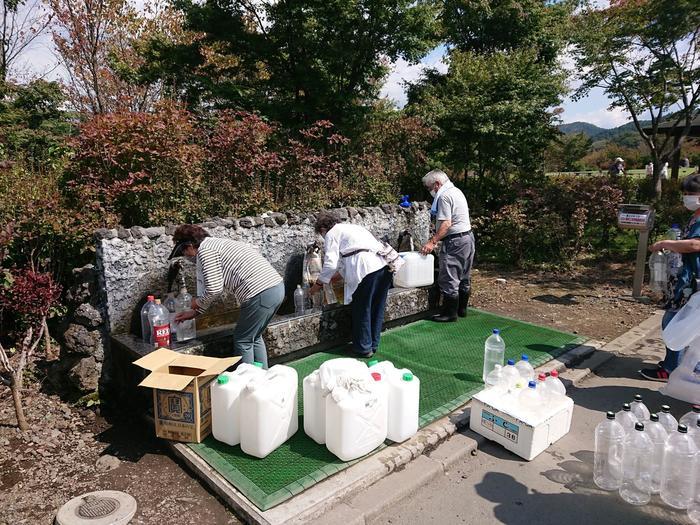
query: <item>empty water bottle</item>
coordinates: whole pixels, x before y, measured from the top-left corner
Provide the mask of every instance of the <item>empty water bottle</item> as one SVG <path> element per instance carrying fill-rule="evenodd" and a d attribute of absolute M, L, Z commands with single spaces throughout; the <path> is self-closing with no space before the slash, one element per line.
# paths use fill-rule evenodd
<path fill-rule="evenodd" d="M 677 430 L 678 422 L 674 416 L 670 412 L 670 406 L 666 405 L 662 405 L 660 414 L 658 412 L 659 421 L 664 427 L 669 434 Z"/>
<path fill-rule="evenodd" d="M 652 457 L 652 477 L 651 481 L 652 485 L 651 489 L 653 493 L 659 493 L 661 486 L 661 473 L 665 447 L 665 443 L 669 434 L 660 422 L 657 414 L 651 414 L 649 422 L 645 423 L 645 431 L 651 440 L 654 447 L 654 451 Z"/>
<path fill-rule="evenodd" d="M 644 424 L 637 422 L 632 431 L 627 433 L 624 443 L 623 466 L 623 478 L 619 493 L 624 500 L 633 505 L 646 505 L 651 499 L 651 488 L 653 444 L 644 431 Z"/>
<path fill-rule="evenodd" d="M 519 406 L 523 411 L 531 413 L 531 414 L 541 409 L 543 398 L 537 390 L 535 381 L 529 381 L 527 388 L 523 389 L 518 398 Z"/>
<path fill-rule="evenodd" d="M 694 499 L 691 503 L 688 508 L 688 517 L 690 518 L 691 522 L 697 525 L 700 525 L 700 473 L 698 473 L 696 477 L 695 488 L 696 486 Z"/>
<path fill-rule="evenodd" d="M 662 252 L 658 251 L 651 254 L 649 259 L 650 275 L 650 287 L 657 292 L 663 292 L 666 290 L 668 279 L 668 261 L 666 255 Z"/>
<path fill-rule="evenodd" d="M 509 359 L 506 366 L 502 370 L 504 384 L 507 386 L 508 390 L 515 390 L 517 383 L 521 378 L 519 373 L 517 369 L 515 368 L 515 364 L 513 360 Z"/>
<path fill-rule="evenodd" d="M 667 253 L 668 269 L 670 275 L 677 275 L 683 265 L 681 253 L 670 252 Z M 667 232 L 666 238 L 670 240 L 682 240 L 682 230 L 678 224 L 673 224 L 671 228 Z"/>
<path fill-rule="evenodd" d="M 155 297 L 152 295 L 147 296 L 147 302 L 143 306 L 140 313 L 141 320 L 142 336 L 143 341 L 147 343 L 152 343 L 152 331 L 150 323 L 149 316 L 150 309 L 155 306 Z"/>
<path fill-rule="evenodd" d="M 563 383 L 559 378 L 559 374 L 557 370 L 552 370 L 549 374 L 545 381 L 547 388 L 553 395 L 557 395 L 566 396 L 566 389 Z"/>
<path fill-rule="evenodd" d="M 529 362 L 529 355 L 522 354 L 520 362 L 519 360 L 515 365 L 523 379 L 528 382 L 534 380 L 535 376 L 534 368 L 532 366 Z"/>
<path fill-rule="evenodd" d="M 294 298 L 295 312 L 296 315 L 301 315 L 305 313 L 306 301 L 305 295 L 301 285 L 297 285 L 296 289 L 293 295 Z"/>
<path fill-rule="evenodd" d="M 640 394 L 634 395 L 634 400 L 630 405 L 632 413 L 634 414 L 638 421 L 644 423 L 649 420 L 650 416 L 650 411 L 643 402 Z"/>
<path fill-rule="evenodd" d="M 700 421 L 700 405 L 693 405 L 691 411 L 682 416 L 679 421 L 679 425 L 682 424 L 689 428 L 693 428 L 697 426 L 698 421 Z"/>
<path fill-rule="evenodd" d="M 595 431 L 594 469 L 593 474 L 594 483 L 601 489 L 610 491 L 617 490 L 621 487 L 623 476 L 622 468 L 624 445 L 626 434 L 623 428 L 615 419 L 615 414 L 609 410 L 606 415 L 606 419 L 597 425 Z"/>
<path fill-rule="evenodd" d="M 500 336 L 500 331 L 497 329 L 493 329 L 492 333 L 485 342 L 484 351 L 484 360 L 482 378 L 485 382 L 488 375 L 494 368 L 496 364 L 503 366 L 505 353 L 505 342 Z"/>
<path fill-rule="evenodd" d="M 631 411 L 631 407 L 628 403 L 624 403 L 621 411 L 617 412 L 615 418 L 617 422 L 621 424 L 625 431 L 628 433 L 634 430 L 635 425 L 638 421 L 637 419 Z"/>
<path fill-rule="evenodd" d="M 678 432 L 670 434 L 665 445 L 662 473 L 661 489 L 660 494 L 663 501 L 670 506 L 679 509 L 687 509 L 693 499 L 694 493 L 694 481 L 696 476 L 697 464 L 697 449 L 693 439 L 688 433 L 688 428 L 683 424 L 679 424 Z"/>

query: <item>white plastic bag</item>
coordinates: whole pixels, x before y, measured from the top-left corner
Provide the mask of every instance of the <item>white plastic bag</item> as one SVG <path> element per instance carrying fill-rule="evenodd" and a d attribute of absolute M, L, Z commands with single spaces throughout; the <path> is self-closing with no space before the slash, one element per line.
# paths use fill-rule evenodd
<path fill-rule="evenodd" d="M 695 293 L 684 306 L 669 323 L 663 331 L 663 338 L 666 345 L 670 349 L 679 351 L 691 345 L 700 335 L 700 293 Z"/>
<path fill-rule="evenodd" d="M 670 374 L 668 383 L 659 390 L 662 394 L 693 404 L 700 404 L 700 339 L 696 339 L 695 341 L 685 353 L 679 366 Z"/>

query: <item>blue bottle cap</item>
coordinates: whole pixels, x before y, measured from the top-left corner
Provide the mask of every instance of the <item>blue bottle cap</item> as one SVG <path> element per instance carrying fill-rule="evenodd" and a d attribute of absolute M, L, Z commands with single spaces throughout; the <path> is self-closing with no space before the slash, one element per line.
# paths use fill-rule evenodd
<path fill-rule="evenodd" d="M 493 329 L 492 332 L 493 334 L 498 335 L 500 334 L 500 330 L 498 329 Z"/>
<path fill-rule="evenodd" d="M 530 388 L 535 389 L 536 387 L 536 382 L 534 381 L 529 381 L 528 386 Z"/>
<path fill-rule="evenodd" d="M 674 223 L 673 225 L 672 223 L 672 228 L 675 229 L 679 229 L 680 227 L 680 225 L 676 223 Z"/>
<path fill-rule="evenodd" d="M 508 365 L 513 365 L 515 364 L 513 359 L 508 359 L 507 364 Z"/>
<path fill-rule="evenodd" d="M 521 354 L 521 359 L 526 362 L 529 361 L 529 356 L 525 354 L 523 354 L 522 356 Z"/>

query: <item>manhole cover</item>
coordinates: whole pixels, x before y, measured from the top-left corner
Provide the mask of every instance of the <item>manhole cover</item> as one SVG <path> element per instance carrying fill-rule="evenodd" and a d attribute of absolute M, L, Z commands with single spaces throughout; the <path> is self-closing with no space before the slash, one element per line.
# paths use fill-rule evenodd
<path fill-rule="evenodd" d="M 135 499 L 131 496 L 125 493 L 117 491 L 98 491 L 79 496 L 66 503 L 59 511 L 56 517 L 56 525 L 127 525 L 135 513 L 137 506 Z"/>

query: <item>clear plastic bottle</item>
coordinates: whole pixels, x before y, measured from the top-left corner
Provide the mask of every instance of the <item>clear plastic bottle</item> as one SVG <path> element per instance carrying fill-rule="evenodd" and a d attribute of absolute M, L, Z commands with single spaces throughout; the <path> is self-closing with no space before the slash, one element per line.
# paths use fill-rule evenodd
<path fill-rule="evenodd" d="M 304 292 L 301 285 L 297 285 L 296 290 L 294 291 L 294 295 L 295 315 L 303 315 L 305 312 L 306 300 Z"/>
<path fill-rule="evenodd" d="M 520 362 L 519 360 L 515 365 L 523 379 L 528 382 L 534 380 L 535 376 L 534 368 L 532 366 L 529 361 L 529 355 L 522 354 Z"/>
<path fill-rule="evenodd" d="M 617 422 L 621 424 L 625 431 L 628 433 L 634 430 L 635 425 L 638 421 L 636 417 L 631 411 L 631 407 L 628 403 L 624 403 L 621 411 L 617 412 L 615 418 Z"/>
<path fill-rule="evenodd" d="M 652 253 L 649 259 L 650 275 L 650 287 L 657 292 L 662 292 L 666 290 L 668 279 L 668 260 L 666 254 L 659 251 Z"/>
<path fill-rule="evenodd" d="M 149 319 L 149 312 L 151 308 L 155 305 L 155 299 L 153 295 L 147 296 L 147 302 L 143 306 L 140 313 L 141 319 L 142 338 L 144 342 L 148 343 L 152 343 L 152 331 Z"/>
<path fill-rule="evenodd" d="M 671 410 L 670 406 L 666 405 L 661 405 L 661 412 L 658 413 L 659 421 L 664 427 L 669 434 L 677 430 L 678 422 L 675 417 L 671 414 Z"/>
<path fill-rule="evenodd" d="M 652 457 L 652 477 L 651 481 L 652 485 L 651 489 L 653 494 L 660 493 L 661 483 L 661 473 L 665 447 L 665 443 L 669 434 L 664 427 L 659 421 L 659 416 L 656 414 L 650 414 L 650 420 L 645 425 L 645 431 L 651 440 L 654 447 L 654 451 Z"/>
<path fill-rule="evenodd" d="M 697 422 L 700 421 L 700 405 L 693 405 L 691 410 L 679 419 L 679 425 L 682 424 L 689 428 L 693 428 L 697 426 Z"/>
<path fill-rule="evenodd" d="M 689 428 L 689 433 L 694 440 L 699 453 L 700 453 L 700 420 L 698 420 L 696 427 L 692 428 L 693 429 Z M 700 479 L 698 479 L 698 484 L 700 484 Z M 697 486 L 698 490 L 700 490 L 700 486 Z M 699 464 L 700 463 L 700 459 L 698 459 Z M 700 469 L 700 464 L 698 466 Z"/>
<path fill-rule="evenodd" d="M 557 370 L 552 370 L 549 374 L 545 381 L 547 388 L 553 395 L 557 395 L 566 396 L 566 388 L 563 383 L 559 378 L 559 374 Z"/>
<path fill-rule="evenodd" d="M 539 373 L 537 377 L 537 389 L 540 393 L 543 400 L 547 400 L 551 397 L 551 393 L 548 388 L 546 384 L 546 380 L 547 376 L 545 373 Z"/>
<path fill-rule="evenodd" d="M 196 323 L 194 318 L 177 323 L 177 327 L 176 338 L 178 342 L 182 342 L 196 338 Z M 176 309 L 177 313 L 192 311 L 192 297 L 188 292 L 186 286 L 183 281 L 176 302 Z"/>
<path fill-rule="evenodd" d="M 515 367 L 515 362 L 511 359 L 509 359 L 505 367 L 503 367 L 502 372 L 505 384 L 508 390 L 515 390 L 517 382 L 521 379 L 520 375 L 518 371 Z"/>
<path fill-rule="evenodd" d="M 593 474 L 594 483 L 600 488 L 608 491 L 619 490 L 622 484 L 623 474 L 622 468 L 624 445 L 626 434 L 623 428 L 615 419 L 615 414 L 609 410 L 606 415 L 606 419 L 596 426 L 595 433 L 594 465 Z"/>
<path fill-rule="evenodd" d="M 497 363 L 494 368 L 487 376 L 485 382 L 487 388 L 496 388 L 504 390 L 507 390 L 507 385 L 505 385 L 503 373 L 503 366 Z"/>
<path fill-rule="evenodd" d="M 169 312 L 161 303 L 160 299 L 156 299 L 155 304 L 149 311 L 149 320 L 152 331 L 152 343 L 157 348 L 169 348 L 171 343 L 170 338 Z"/>
<path fill-rule="evenodd" d="M 695 495 L 694 499 L 691 503 L 688 508 L 688 516 L 691 522 L 697 525 L 700 525 L 700 473 L 696 474 L 695 491 Z"/>
<path fill-rule="evenodd" d="M 630 405 L 632 413 L 634 414 L 638 421 L 644 423 L 649 420 L 650 416 L 650 411 L 643 402 L 641 394 L 635 394 L 634 399 Z"/>
<path fill-rule="evenodd" d="M 484 349 L 484 360 L 482 378 L 485 382 L 488 375 L 495 367 L 497 365 L 503 366 L 505 355 L 505 342 L 500 336 L 500 330 L 493 328 L 492 333 L 485 342 Z"/>
<path fill-rule="evenodd" d="M 694 497 L 694 481 L 697 469 L 697 449 L 693 439 L 688 433 L 687 425 L 679 424 L 677 433 L 670 434 L 665 445 L 660 496 L 663 501 L 670 506 L 679 509 L 687 509 Z"/>
<path fill-rule="evenodd" d="M 649 437 L 644 433 L 644 423 L 637 422 L 632 431 L 627 433 L 624 442 L 623 467 L 623 479 L 619 491 L 621 497 L 627 502 L 634 505 L 645 505 L 651 500 L 651 486 L 653 445 Z"/>
<path fill-rule="evenodd" d="M 683 265 L 681 253 L 669 252 L 667 253 L 668 269 L 670 275 L 677 275 Z M 667 232 L 666 237 L 669 240 L 678 240 L 682 239 L 682 231 L 679 224 L 673 224 Z"/>
<path fill-rule="evenodd" d="M 521 391 L 518 397 L 518 401 L 520 409 L 531 414 L 535 413 L 539 410 L 541 410 L 543 400 L 541 394 L 537 390 L 535 381 L 529 381 L 527 387 Z"/>
<path fill-rule="evenodd" d="M 171 332 L 171 337 L 175 336 L 177 332 L 177 325 L 175 322 L 175 317 L 177 313 L 177 302 L 175 297 L 173 293 L 169 293 L 163 303 L 163 304 L 169 313 L 169 321 Z"/>

